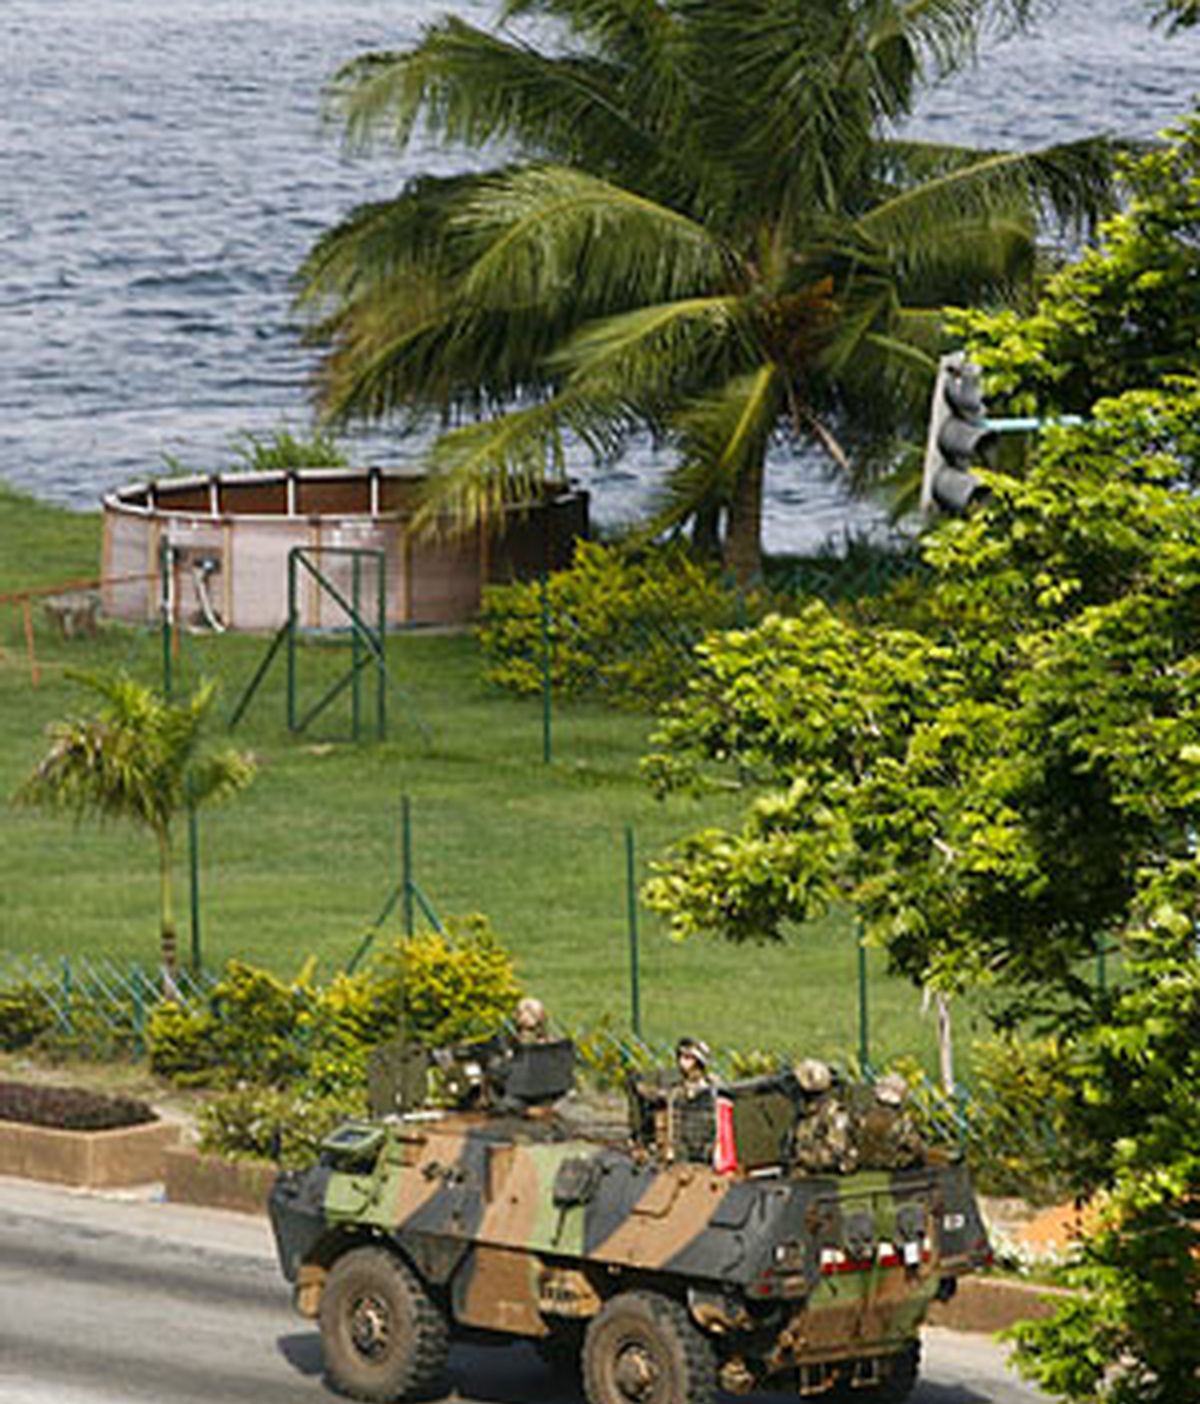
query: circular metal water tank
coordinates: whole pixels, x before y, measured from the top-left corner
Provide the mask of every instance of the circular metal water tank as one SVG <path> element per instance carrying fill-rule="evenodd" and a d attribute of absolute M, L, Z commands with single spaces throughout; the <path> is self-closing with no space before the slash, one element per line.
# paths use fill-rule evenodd
<path fill-rule="evenodd" d="M 462 534 L 416 535 L 410 526 L 423 478 L 384 470 L 308 469 L 270 473 L 249 472 L 175 478 L 124 487 L 104 498 L 103 607 L 108 616 L 132 622 L 159 619 L 163 595 L 162 562 L 166 560 L 172 612 L 180 623 L 243 630 L 275 630 L 287 620 L 289 559 L 294 547 L 304 547 L 337 591 L 369 600 L 373 623 L 379 564 L 383 569 L 386 625 L 466 623 L 476 614 L 485 584 L 528 577 L 569 564 L 574 540 L 588 532 L 587 494 L 571 490 L 549 491 L 540 501 L 508 509 L 495 526 Z M 306 628 L 341 627 L 347 622 L 335 599 L 309 576 L 296 592 L 298 624 Z"/>

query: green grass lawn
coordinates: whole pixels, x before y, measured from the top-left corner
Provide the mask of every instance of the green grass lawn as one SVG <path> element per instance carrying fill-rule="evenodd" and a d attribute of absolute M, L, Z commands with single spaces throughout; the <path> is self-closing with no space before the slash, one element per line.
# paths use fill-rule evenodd
<path fill-rule="evenodd" d="M 562 1017 L 628 1027 L 630 1007 L 625 832 L 634 832 L 639 874 L 674 837 L 737 813 L 729 799 L 655 801 L 637 774 L 652 720 L 579 704 L 554 714 L 554 763 L 542 763 L 541 703 L 500 695 L 483 683 L 477 646 L 468 635 L 405 633 L 388 638 L 388 667 L 400 690 L 389 695 L 389 740 L 352 744 L 348 692 L 300 738 L 287 733 L 282 657 L 231 739 L 257 756 L 260 771 L 251 789 L 225 807 L 201 813 L 201 950 L 208 966 L 236 956 L 289 975 L 313 954 L 327 975 L 347 961 L 400 879 L 400 797 L 410 798 L 414 877 L 440 916 L 483 911 L 517 955 L 521 977 Z M 51 957 L 90 952 L 154 962 L 157 924 L 154 848 L 148 836 L 124 827 L 101 828 L 11 806 L 6 799 L 41 754 L 49 721 L 92 705 L 69 671 L 121 666 L 150 682 L 163 676 L 158 632 L 107 625 L 96 640 L 64 642 L 35 614 L 40 686 L 32 686 L 20 610 L 0 605 L 0 956 Z M 691 1031 L 723 1046 L 785 1048 L 842 1057 L 857 1048 L 859 1008 L 856 952 L 849 924 L 835 919 L 804 930 L 786 945 L 734 948 L 704 939 L 676 945 L 649 912 L 639 912 L 643 1030 L 656 1041 Z M 99 518 L 64 513 L 0 492 L 0 591 L 96 574 L 99 561 Z M 872 1056 L 914 1053 L 931 1066 L 933 1031 L 911 986 L 887 979 L 876 954 L 868 962 Z M 221 681 L 220 710 L 227 716 L 265 653 L 263 637 L 186 636 L 171 667 L 179 687 L 209 675 Z M 321 695 L 345 667 L 349 650 L 323 642 L 300 649 L 301 709 Z M 180 832 L 181 950 L 189 949 L 185 846 Z M 364 687 L 365 718 L 374 696 Z M 399 932 L 398 911 L 385 929 Z"/>

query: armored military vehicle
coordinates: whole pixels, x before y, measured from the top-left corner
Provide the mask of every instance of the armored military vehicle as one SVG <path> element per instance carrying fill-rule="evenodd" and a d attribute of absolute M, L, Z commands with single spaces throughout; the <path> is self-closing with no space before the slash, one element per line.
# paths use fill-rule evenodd
<path fill-rule="evenodd" d="M 548 1360 L 578 1364 L 589 1404 L 711 1404 L 719 1387 L 737 1393 L 783 1387 L 802 1396 L 892 1404 L 909 1394 L 918 1371 L 918 1328 L 931 1301 L 952 1294 L 958 1277 L 989 1261 L 987 1241 L 964 1165 L 899 1136 L 900 1157 L 871 1153 L 854 1135 L 832 1145 L 824 1170 L 810 1136 L 802 1169 L 795 1160 L 803 1129 L 838 1096 L 848 1121 L 868 1122 L 879 1105 L 856 1111 L 846 1088 L 809 1093 L 791 1072 L 692 1095 L 645 1079 L 630 1086 L 630 1127 L 622 1134 L 597 1135 L 568 1117 L 572 1051 L 569 1042 L 507 1047 L 497 1040 L 451 1059 L 442 1070 L 457 1107 L 403 1110 L 413 1100 L 384 1079 L 380 1117 L 345 1125 L 326 1141 L 317 1165 L 278 1176 L 269 1204 L 280 1260 L 301 1314 L 319 1320 L 328 1377 L 338 1390 L 364 1400 L 403 1400 L 430 1390 L 443 1369 L 451 1335 L 529 1338 Z"/>

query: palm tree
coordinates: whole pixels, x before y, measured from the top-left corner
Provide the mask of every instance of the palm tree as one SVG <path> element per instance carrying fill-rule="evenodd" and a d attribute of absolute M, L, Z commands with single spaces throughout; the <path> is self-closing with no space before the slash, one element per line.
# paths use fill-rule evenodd
<path fill-rule="evenodd" d="M 254 767 L 250 758 L 233 750 L 204 751 L 201 732 L 214 697 L 214 685 L 206 685 L 185 702 L 172 703 L 127 676 L 84 675 L 79 679 L 103 698 L 95 716 L 62 720 L 49 727 L 50 748 L 15 795 L 19 802 L 73 812 L 77 817 L 129 820 L 150 830 L 158 846 L 161 958 L 168 975 L 175 970 L 177 946 L 172 894 L 173 822 L 184 809 L 231 795 L 249 783 Z"/>
<path fill-rule="evenodd" d="M 1028 282 L 1040 218 L 1088 224 L 1109 200 L 1108 150 L 1094 142 L 1029 153 L 980 152 L 899 139 L 894 132 L 922 87 L 965 63 L 985 22 L 1020 23 L 1025 0 L 602 0 L 507 0 L 498 33 L 443 18 L 409 52 L 366 54 L 340 71 L 331 96 L 353 142 L 388 132 L 403 146 L 416 129 L 471 148 L 500 144 L 515 157 L 486 172 L 413 179 L 396 198 L 359 208 L 317 242 L 299 273 L 300 299 L 325 350 L 318 395 L 330 419 L 442 416 L 422 518 L 428 526 L 449 510 L 461 525 L 475 525 L 564 470 L 564 444 L 578 440 L 603 457 L 645 431 L 675 450 L 675 467 L 654 527 L 723 517 L 726 564 L 744 581 L 759 570 L 763 475 L 768 448 L 781 437 L 817 443 L 841 469 L 920 401 L 932 379 L 943 302 L 1009 295 Z"/>

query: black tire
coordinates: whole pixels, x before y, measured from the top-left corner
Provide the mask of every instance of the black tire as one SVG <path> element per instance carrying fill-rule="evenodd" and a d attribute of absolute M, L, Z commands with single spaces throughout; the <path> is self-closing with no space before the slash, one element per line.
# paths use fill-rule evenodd
<path fill-rule="evenodd" d="M 548 1336 L 536 1339 L 533 1346 L 545 1366 L 560 1381 L 574 1384 L 579 1382 L 581 1375 L 582 1332 L 572 1323 L 558 1329 Z"/>
<path fill-rule="evenodd" d="M 400 1259 L 382 1247 L 363 1247 L 347 1253 L 335 1263 L 325 1283 L 320 1302 L 319 1321 L 327 1379 L 339 1392 L 360 1400 L 381 1402 L 406 1399 L 432 1390 L 445 1368 L 449 1334 L 444 1316 L 427 1295 L 418 1279 Z"/>
<path fill-rule="evenodd" d="M 714 1404 L 716 1396 L 716 1367 L 710 1344 L 678 1303 L 652 1292 L 629 1292 L 610 1299 L 588 1326 L 583 1348 L 583 1382 L 588 1404 Z"/>
<path fill-rule="evenodd" d="M 912 1341 L 904 1352 L 898 1354 L 892 1358 L 886 1378 L 877 1389 L 868 1393 L 868 1398 L 875 1404 L 903 1404 L 915 1387 L 919 1376 L 921 1346 L 919 1341 Z"/>
<path fill-rule="evenodd" d="M 822 1397 L 830 1404 L 893 1404 L 904 1404 L 914 1389 L 918 1379 L 920 1360 L 920 1343 L 914 1340 L 905 1350 L 890 1357 L 884 1377 L 878 1385 L 854 1387 L 844 1381 Z"/>

